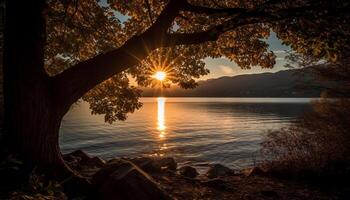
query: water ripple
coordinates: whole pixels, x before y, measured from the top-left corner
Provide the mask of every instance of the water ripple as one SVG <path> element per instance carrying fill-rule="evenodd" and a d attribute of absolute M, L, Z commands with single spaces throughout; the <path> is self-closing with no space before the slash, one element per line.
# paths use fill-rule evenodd
<path fill-rule="evenodd" d="M 204 163 L 222 163 L 237 168 L 252 165 L 256 157 L 265 134 L 267 130 L 274 130 L 288 125 L 305 111 L 310 109 L 310 99 L 248 98 L 143 98 L 144 105 L 141 109 L 134 113 L 124 122 L 117 122 L 111 125 L 104 122 L 103 116 L 90 115 L 87 103 L 81 103 L 74 107 L 62 120 L 60 145 L 64 153 L 79 149 L 83 149 L 89 153 L 107 158 L 118 156 L 146 155 L 153 154 L 172 156 L 176 157 L 180 162 L 189 162 L 200 165 Z"/>

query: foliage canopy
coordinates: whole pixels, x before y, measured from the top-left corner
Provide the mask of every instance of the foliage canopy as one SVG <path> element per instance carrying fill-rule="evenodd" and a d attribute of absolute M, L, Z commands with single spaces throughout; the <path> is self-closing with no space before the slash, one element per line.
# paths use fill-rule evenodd
<path fill-rule="evenodd" d="M 135 58 L 140 60 L 137 64 L 101 83 L 84 95 L 83 100 L 89 102 L 93 114 L 104 114 L 107 122 L 126 119 L 126 114 L 133 111 L 141 106 L 138 100 L 141 91 L 129 84 L 129 78 L 134 77 L 139 85 L 148 87 L 151 83 L 150 74 L 155 69 L 167 69 L 171 75 L 168 81 L 186 88 L 196 87 L 195 79 L 210 72 L 205 67 L 203 59 L 207 57 L 217 58 L 225 57 L 235 62 L 242 68 L 248 69 L 257 66 L 264 68 L 270 68 L 274 66 L 276 57 L 273 52 L 269 52 L 266 40 L 272 31 L 276 33 L 278 38 L 291 47 L 295 52 L 305 55 L 309 55 L 319 60 L 337 61 L 343 49 L 344 44 L 348 44 L 349 32 L 349 2 L 342 0 L 323 0 L 319 1 L 309 0 L 288 0 L 284 1 L 272 0 L 187 0 L 170 1 L 164 0 L 112 0 L 104 1 L 88 0 L 84 1 L 74 0 L 67 1 L 59 0 L 50 0 L 46 11 L 47 19 L 47 39 L 45 55 L 46 71 L 52 76 L 59 74 L 78 63 L 121 47 L 134 37 L 143 34 L 154 26 L 153 36 L 160 43 L 165 43 L 155 48 L 149 48 L 148 43 L 139 45 L 149 51 L 145 59 L 139 59 L 135 54 Z M 90 79 L 94 79 L 94 74 L 90 74 Z M 105 66 L 98 66 L 103 71 Z M 168 14 L 174 11 L 175 16 Z"/>

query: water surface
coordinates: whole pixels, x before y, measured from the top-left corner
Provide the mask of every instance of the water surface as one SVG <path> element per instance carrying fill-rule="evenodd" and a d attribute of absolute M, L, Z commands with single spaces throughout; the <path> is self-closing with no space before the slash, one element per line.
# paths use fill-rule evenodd
<path fill-rule="evenodd" d="M 142 108 L 129 116 L 127 120 L 122 122 L 118 121 L 112 124 L 105 123 L 103 116 L 91 115 L 87 103 L 81 103 L 73 107 L 63 120 L 61 128 L 61 137 L 60 144 L 63 152 L 69 152 L 78 149 L 82 149 L 91 154 L 107 158 L 125 156 L 152 155 L 173 156 L 180 162 L 189 162 L 195 165 L 200 165 L 204 163 L 221 163 L 236 169 L 252 165 L 257 157 L 261 142 L 267 130 L 275 130 L 288 125 L 305 111 L 310 110 L 310 99 L 306 98 L 142 98 L 141 100 L 144 104 Z"/>

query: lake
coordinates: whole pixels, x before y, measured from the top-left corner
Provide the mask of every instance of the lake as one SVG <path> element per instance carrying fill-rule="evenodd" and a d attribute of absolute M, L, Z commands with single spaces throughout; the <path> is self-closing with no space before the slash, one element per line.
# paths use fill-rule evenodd
<path fill-rule="evenodd" d="M 118 121 L 112 124 L 105 123 L 103 115 L 90 115 L 89 105 L 83 102 L 75 105 L 63 119 L 61 129 L 60 145 L 63 152 L 66 153 L 77 149 L 81 149 L 93 155 L 100 156 L 107 159 L 112 157 L 148 155 L 169 156 L 176 158 L 178 162 L 200 166 L 210 163 L 220 163 L 233 168 L 240 168 L 253 165 L 255 160 L 259 160 L 259 154 L 260 144 L 264 139 L 267 130 L 275 130 L 286 126 L 306 111 L 311 109 L 310 98 L 167 98 L 161 97 L 159 98 L 140 98 L 144 105 L 141 109 L 129 115 L 127 121 Z"/>

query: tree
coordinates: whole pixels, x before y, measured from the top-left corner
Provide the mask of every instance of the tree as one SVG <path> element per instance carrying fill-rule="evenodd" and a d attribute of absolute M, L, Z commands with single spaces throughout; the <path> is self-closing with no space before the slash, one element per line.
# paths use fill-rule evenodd
<path fill-rule="evenodd" d="M 342 45 L 349 35 L 348 14 L 349 2 L 340 0 L 326 1 L 300 0 L 296 1 L 260 0 L 228 0 L 224 1 L 206 0 L 111 0 L 107 2 L 87 1 L 40 0 L 32 1 L 8 0 L 6 3 L 4 57 L 4 92 L 5 114 L 4 140 L 8 147 L 33 165 L 49 166 L 69 171 L 62 158 L 58 145 L 59 129 L 61 120 L 72 104 L 82 98 L 90 103 L 93 113 L 105 114 L 106 121 L 111 122 L 117 119 L 125 119 L 125 114 L 140 107 L 138 100 L 140 91 L 129 85 L 127 73 L 134 77 L 140 85 L 150 85 L 149 74 L 154 65 L 170 70 L 172 82 L 186 88 L 195 87 L 194 78 L 207 74 L 202 59 L 206 57 L 219 57 L 224 56 L 234 61 L 243 68 L 249 68 L 253 66 L 272 67 L 275 63 L 275 55 L 269 51 L 265 40 L 273 29 L 278 37 L 299 53 L 310 53 L 323 59 L 334 58 L 342 49 Z M 124 23 L 119 20 L 118 15 L 128 18 Z"/>

